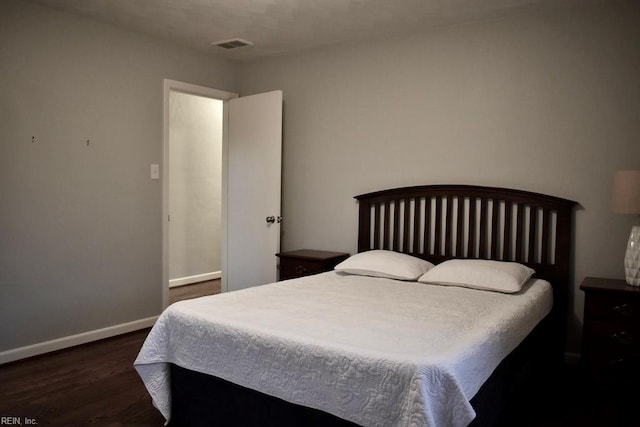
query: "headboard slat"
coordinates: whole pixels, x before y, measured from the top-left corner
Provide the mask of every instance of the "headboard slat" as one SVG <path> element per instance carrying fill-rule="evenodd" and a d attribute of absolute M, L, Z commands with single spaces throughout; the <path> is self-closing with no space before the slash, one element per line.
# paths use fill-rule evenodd
<path fill-rule="evenodd" d="M 524 223 L 524 206 L 520 203 L 516 203 L 516 210 L 517 214 L 516 218 L 516 250 L 515 261 L 520 262 L 524 262 L 523 253 L 523 245 Z"/>
<path fill-rule="evenodd" d="M 500 211 L 500 203 L 493 199 L 491 206 L 492 206 L 491 219 L 491 232 L 489 233 L 491 236 L 491 247 L 490 258 L 496 260 L 502 259 L 503 258 L 498 256 L 498 246 L 499 240 L 503 237 L 504 233 L 498 229 L 498 223 Z"/>
<path fill-rule="evenodd" d="M 457 198 L 457 214 L 456 237 L 456 256 L 463 256 L 465 252 L 463 248 L 464 224 L 465 214 L 465 199 Z"/>
<path fill-rule="evenodd" d="M 384 223 L 383 246 L 384 249 L 391 249 L 390 243 L 391 223 L 391 201 L 386 201 L 384 205 Z"/>
<path fill-rule="evenodd" d="M 476 198 L 473 197 L 469 199 L 469 217 L 468 215 L 469 229 L 467 243 L 467 250 L 464 256 L 468 258 L 473 258 L 477 256 L 476 247 L 477 243 L 476 230 L 476 215 L 477 209 Z"/>
<path fill-rule="evenodd" d="M 479 243 L 480 247 L 479 252 L 479 257 L 485 259 L 488 257 L 487 254 L 487 199 L 481 198 L 480 201 L 480 234 Z"/>
<path fill-rule="evenodd" d="M 513 243 L 512 239 L 513 223 L 512 217 L 513 211 L 513 203 L 509 202 L 505 202 L 504 233 L 504 239 L 503 260 L 508 259 L 512 259 L 513 253 Z"/>
<path fill-rule="evenodd" d="M 403 254 L 407 252 L 409 247 L 410 231 L 410 199 L 406 199 L 402 200 L 403 216 L 404 216 L 403 223 L 403 233 L 402 250 Z"/>
<path fill-rule="evenodd" d="M 453 204 L 451 196 L 446 197 L 444 226 L 445 228 L 444 232 L 445 246 L 445 256 L 450 257 L 452 254 L 451 250 L 452 230 Z"/>
<path fill-rule="evenodd" d="M 535 253 L 537 236 L 536 232 L 536 228 L 538 213 L 538 209 L 531 207 L 529 211 L 529 228 L 527 237 L 528 239 L 528 248 L 527 261 L 530 263 L 535 263 L 537 259 L 536 252 Z"/>
<path fill-rule="evenodd" d="M 374 220 L 373 241 L 374 239 L 373 247 L 378 248 L 380 247 L 380 238 L 381 216 L 381 204 L 376 204 L 374 210 Z"/>
<path fill-rule="evenodd" d="M 425 198 L 424 221 L 422 222 L 423 226 L 423 248 L 422 252 L 418 251 L 418 253 L 430 254 L 431 246 L 430 247 L 431 237 L 431 224 L 433 220 L 431 213 L 431 197 Z"/>
<path fill-rule="evenodd" d="M 543 208 L 542 221 L 541 253 L 540 262 L 543 264 L 549 262 L 549 235 L 550 237 L 549 229 L 550 225 L 549 218 L 550 213 L 548 208 Z"/>
<path fill-rule="evenodd" d="M 392 246 L 394 251 L 400 251 L 400 232 L 399 234 L 400 226 L 400 205 L 402 204 L 402 200 L 397 200 L 393 205 L 393 244 Z"/>
<path fill-rule="evenodd" d="M 411 248 L 409 253 L 419 253 L 420 251 L 419 242 L 420 244 L 420 229 L 419 224 L 423 223 L 421 216 L 421 211 L 420 206 L 421 204 L 419 199 L 414 199 L 414 205 L 413 216 L 414 220 L 413 229 L 413 239 Z"/>
<path fill-rule="evenodd" d="M 434 236 L 433 253 L 437 255 L 442 255 L 443 242 L 442 235 L 442 198 L 435 198 L 435 223 Z"/>

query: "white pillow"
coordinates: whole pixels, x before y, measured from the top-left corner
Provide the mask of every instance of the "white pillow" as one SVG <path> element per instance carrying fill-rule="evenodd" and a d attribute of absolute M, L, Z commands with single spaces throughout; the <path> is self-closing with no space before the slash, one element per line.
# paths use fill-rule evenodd
<path fill-rule="evenodd" d="M 434 266 L 429 262 L 409 255 L 391 251 L 383 250 L 372 250 L 353 255 L 336 266 L 335 270 L 341 272 L 351 274 L 414 281 Z"/>
<path fill-rule="evenodd" d="M 515 293 L 520 291 L 522 287 L 536 271 L 520 263 L 485 260 L 456 259 L 447 261 L 437 265 L 419 278 L 419 282 L 467 287 L 477 289 L 496 291 L 506 293 Z"/>

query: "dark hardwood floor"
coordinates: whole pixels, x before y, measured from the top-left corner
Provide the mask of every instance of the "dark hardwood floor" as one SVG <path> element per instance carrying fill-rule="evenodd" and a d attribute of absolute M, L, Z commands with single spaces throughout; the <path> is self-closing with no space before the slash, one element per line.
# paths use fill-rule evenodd
<path fill-rule="evenodd" d="M 15 362 L 0 366 L 0 425 L 5 425 L 1 417 L 18 417 L 23 425 L 27 425 L 27 419 L 35 421 L 38 426 L 133 426 L 163 426 L 164 419 L 153 406 L 144 386 L 133 367 L 133 363 L 149 331 L 147 329 Z M 220 293 L 220 280 L 215 280 L 170 289 L 170 302 L 211 294 Z"/>
<path fill-rule="evenodd" d="M 25 426 L 27 417 L 41 426 L 163 426 L 163 418 L 152 405 L 151 400 L 133 367 L 133 362 L 149 330 L 144 330 L 0 366 L 0 417 L 20 417 Z"/>
<path fill-rule="evenodd" d="M 574 365 L 569 365 L 564 368 L 562 376 L 556 383 L 549 387 L 548 393 L 553 397 L 542 407 L 537 408 L 525 417 L 518 417 L 518 422 L 514 424 L 520 427 L 640 427 L 640 418 L 633 402 L 638 398 L 614 388 L 605 388 L 600 385 L 586 383 L 580 366 Z"/>
<path fill-rule="evenodd" d="M 0 424 L 3 417 L 18 417 L 23 425 L 28 425 L 27 420 L 33 420 L 39 426 L 101 426 L 110 427 L 125 426 L 139 427 L 163 426 L 164 419 L 153 406 L 144 386 L 133 367 L 133 363 L 142 344 L 148 333 L 147 329 L 0 366 Z M 556 385 L 559 398 L 548 407 L 539 409 L 514 422 L 513 426 L 550 427 L 595 427 L 640 426 L 640 416 L 635 416 L 635 398 L 629 395 L 626 402 L 621 400 L 612 393 L 601 393 L 596 397 L 587 391 L 580 380 L 580 373 L 577 367 L 568 367 Z M 192 288 L 193 294 L 189 294 L 185 288 L 180 288 L 180 299 L 205 293 L 209 294 L 213 283 L 204 286 Z"/>
<path fill-rule="evenodd" d="M 169 298 L 169 304 L 182 300 L 202 296 L 221 293 L 221 281 L 219 278 L 214 280 L 206 281 L 184 286 L 174 287 L 170 289 Z"/>

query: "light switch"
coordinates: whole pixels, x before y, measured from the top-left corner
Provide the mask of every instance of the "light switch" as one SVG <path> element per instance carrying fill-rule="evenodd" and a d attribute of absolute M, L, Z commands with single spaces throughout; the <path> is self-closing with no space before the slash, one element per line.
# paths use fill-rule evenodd
<path fill-rule="evenodd" d="M 150 173 L 151 179 L 152 179 L 156 180 L 160 178 L 160 173 L 159 164 L 151 164 L 150 169 Z"/>

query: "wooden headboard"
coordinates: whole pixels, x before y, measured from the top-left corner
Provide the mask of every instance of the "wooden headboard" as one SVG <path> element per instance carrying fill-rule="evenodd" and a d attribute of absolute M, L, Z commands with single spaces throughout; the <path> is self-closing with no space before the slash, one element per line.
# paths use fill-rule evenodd
<path fill-rule="evenodd" d="M 359 206 L 358 252 L 374 249 L 386 249 L 409 254 L 435 263 L 454 258 L 469 258 L 514 261 L 528 265 L 536 271 L 536 276 L 547 280 L 553 285 L 556 302 L 561 306 L 565 306 L 571 275 L 571 261 L 574 209 L 576 202 L 551 196 L 512 189 L 463 185 L 428 185 L 385 190 L 356 196 Z"/>

